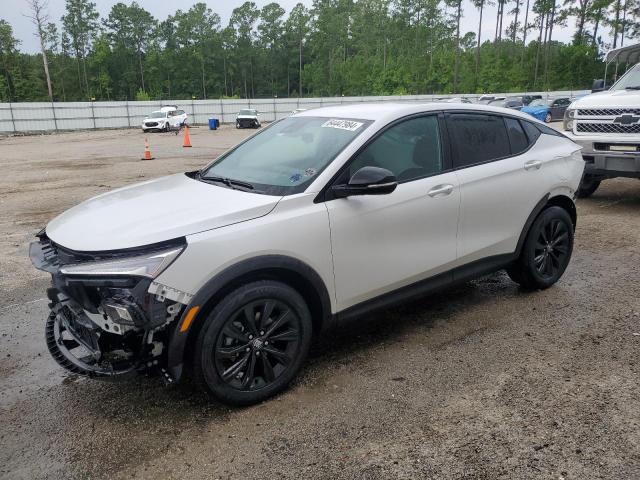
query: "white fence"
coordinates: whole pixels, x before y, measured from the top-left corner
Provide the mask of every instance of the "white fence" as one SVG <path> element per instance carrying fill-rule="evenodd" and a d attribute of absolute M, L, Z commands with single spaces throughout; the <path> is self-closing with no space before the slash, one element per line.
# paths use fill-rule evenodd
<path fill-rule="evenodd" d="M 139 127 L 146 115 L 167 105 L 177 105 L 189 113 L 189 124 L 207 124 L 209 118 L 217 118 L 222 123 L 234 122 L 238 111 L 243 108 L 256 108 L 261 114 L 261 120 L 267 122 L 273 121 L 289 115 L 294 109 L 309 109 L 327 106 L 367 102 L 431 102 L 453 97 L 454 95 L 414 95 L 410 96 L 374 96 L 354 97 L 290 98 L 226 100 L 192 100 L 112 102 L 80 102 L 0 103 L 0 133 L 7 134 L 73 130 Z M 562 96 L 575 96 L 589 91 L 558 91 L 554 92 L 528 92 L 535 94 L 541 94 L 544 98 Z M 463 95 L 472 100 L 477 99 L 480 95 Z M 498 96 L 513 96 L 517 93 L 508 94 L 492 94 Z"/>

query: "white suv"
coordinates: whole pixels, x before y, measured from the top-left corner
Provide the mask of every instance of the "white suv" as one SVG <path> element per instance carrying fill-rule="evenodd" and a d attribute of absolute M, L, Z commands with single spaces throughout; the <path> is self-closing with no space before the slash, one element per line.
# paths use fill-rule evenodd
<path fill-rule="evenodd" d="M 540 289 L 553 285 L 563 274 L 572 252 L 576 212 L 573 199 L 585 166 L 578 146 L 556 131 L 516 111 L 483 106 L 436 104 L 426 105 L 386 104 L 333 107 L 303 112 L 277 122 L 243 142 L 200 171 L 178 174 L 115 190 L 89 200 L 53 219 L 30 246 L 34 266 L 52 273 L 51 312 L 46 324 L 46 340 L 53 357 L 68 370 L 97 377 L 118 376 L 136 370 L 159 369 L 167 382 L 176 382 L 187 368 L 198 383 L 222 401 L 237 404 L 255 403 L 283 390 L 298 372 L 308 351 L 312 335 L 340 321 L 452 284 L 504 268 L 522 287 Z"/>
<path fill-rule="evenodd" d="M 153 112 L 143 120 L 141 127 L 144 133 L 152 130 L 157 131 L 168 131 L 177 129 L 186 124 L 188 116 L 186 112 L 180 109 L 176 106 L 167 106 Z"/>

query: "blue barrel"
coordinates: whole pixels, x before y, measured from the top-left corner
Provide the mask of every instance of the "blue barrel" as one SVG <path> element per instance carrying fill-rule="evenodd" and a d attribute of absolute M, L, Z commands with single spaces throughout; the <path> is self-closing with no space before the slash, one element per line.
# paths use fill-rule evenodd
<path fill-rule="evenodd" d="M 218 120 L 214 118 L 209 118 L 209 120 L 208 121 L 210 130 L 216 130 L 218 126 Z"/>

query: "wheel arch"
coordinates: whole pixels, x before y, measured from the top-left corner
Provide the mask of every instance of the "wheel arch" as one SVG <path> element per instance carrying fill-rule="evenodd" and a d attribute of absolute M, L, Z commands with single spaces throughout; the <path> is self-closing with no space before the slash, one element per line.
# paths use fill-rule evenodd
<path fill-rule="evenodd" d="M 186 356 L 193 351 L 191 347 L 206 316 L 222 298 L 240 286 L 258 280 L 272 280 L 285 283 L 303 296 L 311 312 L 315 333 L 329 327 L 333 318 L 329 293 L 319 274 L 306 263 L 294 258 L 281 255 L 265 255 L 244 260 L 227 268 L 210 279 L 196 294 L 184 310 L 171 335 L 168 346 L 167 367 L 174 380 L 179 380 L 183 372 L 183 364 Z M 200 307 L 186 332 L 180 332 L 180 328 L 188 312 L 195 306 Z"/>
<path fill-rule="evenodd" d="M 519 257 L 523 247 L 528 233 L 535 219 L 546 209 L 555 206 L 562 208 L 570 215 L 573 225 L 574 231 L 577 224 L 577 212 L 575 204 L 572 198 L 564 194 L 559 194 L 552 196 L 550 194 L 546 194 L 536 205 L 529 215 L 521 232 L 516 249 L 516 256 Z"/>

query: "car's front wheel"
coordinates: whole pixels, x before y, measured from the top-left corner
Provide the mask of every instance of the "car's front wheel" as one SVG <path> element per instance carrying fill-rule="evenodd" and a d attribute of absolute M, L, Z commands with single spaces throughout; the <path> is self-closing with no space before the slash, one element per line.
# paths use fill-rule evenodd
<path fill-rule="evenodd" d="M 545 117 L 544 121 L 546 122 L 544 123 L 550 123 L 552 120 L 552 116 L 550 112 L 548 112 Z"/>
<path fill-rule="evenodd" d="M 262 401 L 285 389 L 299 371 L 309 349 L 312 333 L 311 315 L 305 301 L 297 291 L 285 284 L 274 281 L 260 281 L 245 285 L 232 292 L 219 302 L 207 317 L 198 335 L 194 356 L 193 372 L 195 381 L 204 389 L 223 402 L 236 405 L 248 405 Z"/>
<path fill-rule="evenodd" d="M 572 221 L 567 211 L 560 207 L 553 206 L 544 210 L 533 223 L 528 233 L 519 258 L 507 270 L 508 275 L 517 283 L 528 289 L 544 289 L 550 287 L 560 279 L 568 265 L 572 254 L 574 235 L 574 229 Z"/>

